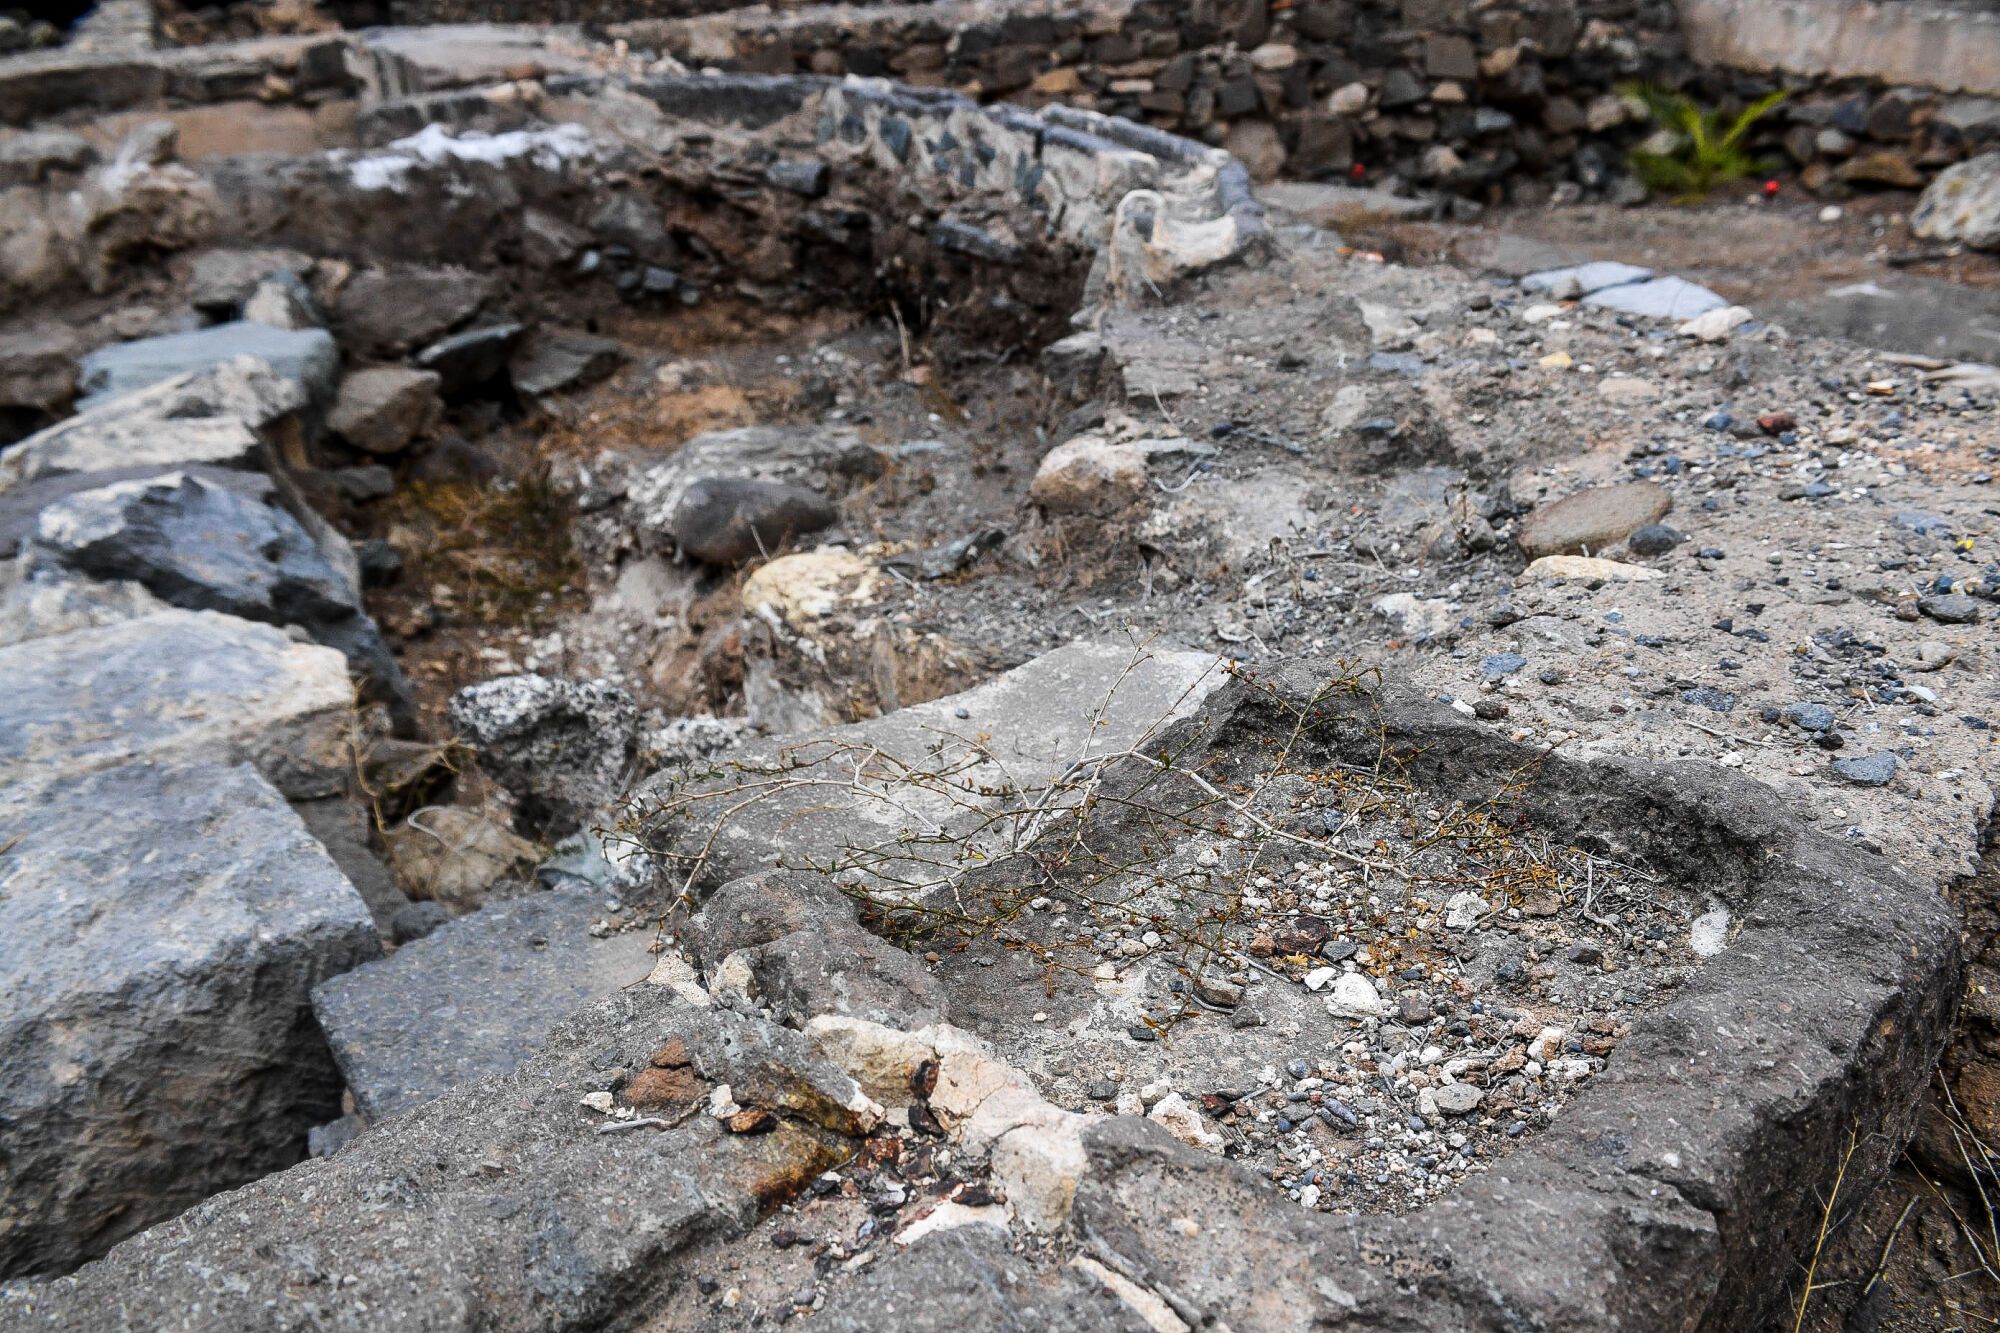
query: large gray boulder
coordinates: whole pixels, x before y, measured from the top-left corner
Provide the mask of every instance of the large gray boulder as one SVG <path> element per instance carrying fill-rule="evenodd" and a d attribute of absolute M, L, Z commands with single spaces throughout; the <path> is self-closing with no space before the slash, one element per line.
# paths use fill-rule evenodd
<path fill-rule="evenodd" d="M 358 895 L 274 789 L 247 766 L 131 764 L 42 784 L 0 786 L 0 823 L 12 845 L 0 859 L 0 1179 L 0 1276 L 67 1270 L 209 1195 L 301 1160 L 306 1130 L 338 1113 L 341 1081 L 308 1007 L 314 985 L 379 953 L 378 936 Z"/>
<path fill-rule="evenodd" d="M 347 766 L 343 737 L 353 695 L 341 654 L 324 646 L 296 643 L 276 628 L 214 613 L 172 609 L 78 632 L 40 637 L 0 649 L 0 784 L 43 781 L 139 759 L 197 758 L 232 763 L 248 760 L 290 797 L 325 795 L 343 791 Z"/>
<path fill-rule="evenodd" d="M 169 604 L 193 610 L 212 610 L 270 624 L 296 625 L 345 655 L 352 669 L 405 721 L 412 715 L 407 682 L 371 618 L 363 611 L 355 584 L 324 557 L 321 547 L 289 513 L 240 487 L 197 473 L 173 472 L 118 482 L 66 496 L 40 510 L 33 553 L 99 579 L 135 581 Z"/>
<path fill-rule="evenodd" d="M 68 1279 L 0 1290 L 0 1327 L 239 1333 L 244 1329 L 309 1328 L 335 1333 L 378 1333 L 385 1329 L 570 1329 L 636 1326 L 653 1298 L 693 1278 L 689 1269 L 708 1246 L 742 1234 L 776 1201 L 853 1155 L 866 1122 L 851 1109 L 860 1095 L 852 1080 L 812 1054 L 801 1034 L 727 1012 L 688 1009 L 663 987 L 642 986 L 601 1001 L 552 1034 L 544 1051 L 513 1076 L 462 1090 L 361 1135 L 341 1151 L 193 1208 L 171 1226 L 154 1228 Z M 647 1113 L 657 1123 L 624 1132 L 598 1132 L 614 1122 L 581 1102 L 594 1091 L 618 1107 L 638 1100 L 634 1081 L 651 1067 L 702 1099 L 723 1083 L 739 1105 L 779 1111 L 770 1133 L 735 1135 L 709 1114 Z"/>
<path fill-rule="evenodd" d="M 212 465 L 236 468 L 254 467 L 264 455 L 266 438 L 307 405 L 305 389 L 255 357 L 244 357 L 188 372 L 90 407 L 23 440 L 0 455 L 0 493 L 47 475 L 150 466 Z"/>
<path fill-rule="evenodd" d="M 387 958 L 326 981 L 313 995 L 314 1009 L 361 1112 L 374 1119 L 416 1107 L 465 1084 L 512 1073 L 538 1049 L 556 1024 L 596 1000 L 643 980 L 654 967 L 650 929 L 593 937 L 590 927 L 605 915 L 601 894 L 574 885 L 500 902 L 444 925 Z"/>
<path fill-rule="evenodd" d="M 463 689 L 451 699 L 447 713 L 454 731 L 477 751 L 481 768 L 515 798 L 517 822 L 532 835 L 556 840 L 578 830 L 593 814 L 621 794 L 637 753 L 638 707 L 628 693 L 604 680 L 572 681 L 532 674 L 495 678 Z"/>
<path fill-rule="evenodd" d="M 1909 217 L 1913 234 L 1926 240 L 1961 243 L 1979 249 L 2000 249 L 2000 153 L 1990 152 L 1952 166 L 1938 175 L 1923 193 Z"/>
<path fill-rule="evenodd" d="M 235 321 L 190 332 L 152 337 L 104 347 L 84 358 L 80 373 L 81 407 L 94 406 L 133 391 L 246 356 L 258 358 L 282 378 L 300 387 L 309 399 L 324 401 L 331 393 L 339 371 L 339 351 L 331 335 L 320 329 L 285 329 L 248 321 Z"/>

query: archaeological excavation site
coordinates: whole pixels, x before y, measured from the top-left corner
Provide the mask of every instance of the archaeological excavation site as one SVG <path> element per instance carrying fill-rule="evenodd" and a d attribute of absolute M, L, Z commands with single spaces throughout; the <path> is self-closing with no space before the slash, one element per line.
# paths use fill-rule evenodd
<path fill-rule="evenodd" d="M 0 1331 L 77 1333 L 682 1330 L 1556 1333 L 1930 1333 L 2000 1327 L 2000 195 L 2000 0 L 338 0 L 112 0 L 11 9 L 0 0 Z"/>

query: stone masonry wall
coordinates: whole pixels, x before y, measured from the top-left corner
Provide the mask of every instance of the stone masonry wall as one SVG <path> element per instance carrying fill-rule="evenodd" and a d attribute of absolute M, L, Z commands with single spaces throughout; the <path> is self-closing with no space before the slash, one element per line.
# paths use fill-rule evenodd
<path fill-rule="evenodd" d="M 1529 0 L 1488 7 L 1452 0 L 1303 0 L 1286 8 L 1260 0 L 1126 0 L 1080 5 L 965 3 L 743 11 L 678 21 L 624 23 L 608 29 L 636 47 L 661 50 L 694 64 L 773 72 L 876 75 L 1036 106 L 1056 101 L 1116 115 L 1230 148 L 1260 176 L 1344 177 L 1437 190 L 1477 202 L 1534 202 L 1551 196 L 1635 198 L 1623 166 L 1625 151 L 1655 130 L 1622 90 L 1639 81 L 1685 89 L 1704 105 L 1737 105 L 1780 85 L 1780 76 L 1698 68 L 1689 58 L 1672 0 Z M 1782 80 L 1794 94 L 1760 129 L 1756 141 L 1777 171 L 1827 195 L 1880 186 L 1909 188 L 2000 136 L 2000 101 L 1823 78 Z"/>

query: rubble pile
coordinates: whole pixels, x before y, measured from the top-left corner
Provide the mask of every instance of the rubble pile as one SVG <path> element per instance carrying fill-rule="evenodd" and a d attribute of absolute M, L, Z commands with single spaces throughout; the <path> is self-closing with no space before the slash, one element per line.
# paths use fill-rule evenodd
<path fill-rule="evenodd" d="M 1675 78 L 1669 16 L 1644 7 L 875 6 L 710 12 L 521 7 L 521 25 L 422 26 L 444 7 L 149 9 L 113 0 L 69 37 L 0 60 L 0 163 L 12 230 L 0 248 L 0 1065 L 0 1326 L 28 1328 L 1151 1328 L 1739 1329 L 1932 1298 L 1889 1264 L 1870 1190 L 1935 1146 L 1945 1096 L 1970 1135 L 1993 1109 L 1971 1049 L 1939 1064 L 1985 942 L 1962 916 L 1996 794 L 1993 369 L 1793 330 L 1755 290 L 1718 269 L 1572 253 L 1499 227 L 1455 234 L 1454 263 L 1403 264 L 1361 238 L 1390 218 L 1622 193 L 1630 77 Z M 1894 142 L 1927 172 L 1969 147 L 1928 100 L 1803 87 L 1774 126 L 1809 170 Z M 1978 232 L 1977 161 L 1952 168 L 1910 227 Z M 1383 190 L 1258 178 L 1351 172 Z M 1771 204 L 1749 226 L 1832 226 Z"/>

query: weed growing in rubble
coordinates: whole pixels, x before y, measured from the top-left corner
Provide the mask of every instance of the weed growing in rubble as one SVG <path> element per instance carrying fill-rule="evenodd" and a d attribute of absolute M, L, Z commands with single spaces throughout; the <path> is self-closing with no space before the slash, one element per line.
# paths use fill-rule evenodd
<path fill-rule="evenodd" d="M 1688 95 L 1642 84 L 1626 91 L 1644 104 L 1654 122 L 1675 137 L 1675 148 L 1665 153 L 1634 151 L 1628 157 L 1633 172 L 1649 189 L 1673 196 L 1676 202 L 1701 202 L 1714 188 L 1753 176 L 1767 167 L 1744 149 L 1745 140 L 1756 123 L 1788 96 L 1779 89 L 1748 105 L 1731 119 L 1720 108 L 1704 109 Z"/>

